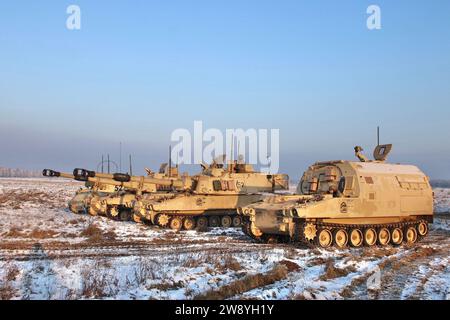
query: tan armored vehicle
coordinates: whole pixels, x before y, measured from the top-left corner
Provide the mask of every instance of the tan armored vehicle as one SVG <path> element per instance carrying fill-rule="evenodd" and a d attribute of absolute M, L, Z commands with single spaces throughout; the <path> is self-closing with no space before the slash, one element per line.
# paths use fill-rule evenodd
<path fill-rule="evenodd" d="M 241 217 L 237 215 L 237 208 L 261 200 L 264 193 L 288 188 L 288 176 L 279 174 L 269 175 L 254 171 L 251 165 L 234 161 L 229 163 L 225 168 L 223 164 L 224 156 L 221 161 L 216 160 L 210 165 L 202 165 L 202 173 L 192 177 L 185 177 L 177 182 L 177 186 L 184 190 L 166 194 L 162 197 L 151 194 L 144 195 L 134 204 L 134 213 L 143 219 L 160 226 L 178 230 L 182 229 L 189 230 L 196 228 L 203 229 L 208 226 L 237 227 L 241 225 Z"/>
<path fill-rule="evenodd" d="M 77 180 L 90 182 L 91 183 L 101 178 L 102 183 L 107 185 L 114 186 L 114 192 L 106 193 L 92 193 L 87 211 L 90 214 L 94 216 L 99 215 L 107 216 L 111 218 L 126 221 L 132 219 L 137 222 L 140 222 L 140 218 L 132 213 L 132 209 L 137 197 L 147 194 L 152 194 L 156 197 L 164 195 L 176 188 L 173 181 L 179 179 L 178 167 L 167 168 L 167 164 L 162 164 L 158 174 L 146 169 L 148 177 L 130 176 L 127 174 L 119 174 L 121 173 L 109 174 L 99 173 L 83 169 L 74 169 L 74 175 Z"/>
<path fill-rule="evenodd" d="M 60 172 L 49 169 L 43 169 L 43 176 L 48 177 L 59 177 L 63 178 L 72 179 L 85 182 L 85 186 L 79 189 L 76 193 L 74 197 L 69 201 L 68 205 L 70 210 L 74 213 L 79 214 L 88 212 L 90 201 L 93 195 L 95 194 L 103 196 L 110 194 L 116 191 L 117 182 L 113 180 L 110 181 L 98 178 L 92 179 L 90 181 L 77 179 L 73 174 Z"/>
<path fill-rule="evenodd" d="M 128 182 L 120 181 L 124 174 L 107 174 L 76 168 L 72 174 L 60 172 L 48 169 L 43 169 L 43 176 L 50 177 L 58 177 L 77 180 L 75 181 L 85 182 L 85 186 L 77 191 L 74 197 L 70 200 L 68 204 L 71 211 L 78 214 L 87 213 L 94 215 L 101 214 L 122 220 L 129 220 L 131 216 L 129 209 L 137 194 L 162 192 L 170 190 L 170 182 L 163 185 L 158 185 L 148 180 L 144 182 L 140 177 L 132 177 Z M 155 177 L 159 179 L 166 179 L 170 173 L 173 177 L 178 177 L 178 168 L 167 169 L 167 164 L 162 164 L 159 173 L 155 173 L 146 168 L 149 177 Z M 115 181 L 114 177 L 118 178 Z"/>
<path fill-rule="evenodd" d="M 356 247 L 393 244 L 412 243 L 427 235 L 429 223 L 433 223 L 433 193 L 426 175 L 414 165 L 392 164 L 384 162 L 393 145 L 380 145 L 375 148 L 373 162 L 361 154 L 362 147 L 355 147 L 355 152 L 360 162 L 338 160 L 314 163 L 304 174 L 299 184 L 295 195 L 269 197 L 260 202 L 238 209 L 244 220 L 243 231 L 255 239 L 266 241 L 290 241 L 316 244 L 322 247 L 335 246 L 341 248 L 348 246 Z"/>

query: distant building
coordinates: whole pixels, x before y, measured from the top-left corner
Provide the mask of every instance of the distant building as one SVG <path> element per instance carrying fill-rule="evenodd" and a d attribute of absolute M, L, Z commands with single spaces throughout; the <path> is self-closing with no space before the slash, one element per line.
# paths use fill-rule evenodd
<path fill-rule="evenodd" d="M 0 167 L 0 177 L 41 177 L 42 175 L 40 171 L 29 170 L 13 168 L 8 168 Z"/>

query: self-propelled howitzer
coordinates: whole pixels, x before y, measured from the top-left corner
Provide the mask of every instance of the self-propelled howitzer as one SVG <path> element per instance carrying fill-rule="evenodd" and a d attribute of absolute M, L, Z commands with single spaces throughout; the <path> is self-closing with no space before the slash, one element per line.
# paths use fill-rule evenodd
<path fill-rule="evenodd" d="M 184 181 L 182 190 L 176 190 L 160 197 L 156 197 L 152 194 L 144 195 L 137 200 L 133 208 L 134 214 L 161 227 L 169 227 L 176 230 L 184 229 L 191 230 L 195 228 L 202 229 L 208 227 L 239 227 L 241 223 L 241 217 L 237 215 L 237 208 L 261 200 L 265 193 L 272 193 L 278 190 L 284 190 L 288 188 L 288 176 L 280 174 L 267 174 L 254 171 L 251 165 L 234 161 L 226 167 L 222 164 L 215 162 L 211 165 L 202 165 L 203 169 L 201 173 L 191 177 Z"/>
<path fill-rule="evenodd" d="M 116 191 L 116 186 L 101 179 L 97 178 L 89 181 L 84 179 L 80 179 L 73 174 L 56 171 L 49 169 L 43 169 L 43 176 L 48 177 L 59 177 L 69 179 L 73 179 L 79 181 L 85 182 L 85 186 L 78 190 L 73 198 L 69 200 L 68 204 L 69 208 L 72 212 L 77 214 L 84 213 L 88 212 L 91 200 L 93 195 L 97 195 L 104 196 L 112 193 Z M 114 180 L 111 181 L 115 182 Z"/>
<path fill-rule="evenodd" d="M 137 222 L 141 222 L 140 217 L 133 214 L 132 209 L 137 198 L 142 196 L 151 194 L 155 198 L 160 197 L 174 190 L 188 188 L 185 185 L 187 179 L 182 179 L 176 175 L 167 176 L 166 174 L 161 172 L 158 174 L 152 173 L 151 176 L 133 176 L 121 173 L 109 174 L 99 173 L 83 169 L 74 169 L 74 176 L 79 180 L 84 180 L 88 182 L 92 182 L 99 178 L 103 183 L 115 186 L 116 191 L 108 194 L 94 194 L 91 198 L 88 213 L 92 215 L 101 215 L 120 220 L 125 221 L 132 219 Z"/>

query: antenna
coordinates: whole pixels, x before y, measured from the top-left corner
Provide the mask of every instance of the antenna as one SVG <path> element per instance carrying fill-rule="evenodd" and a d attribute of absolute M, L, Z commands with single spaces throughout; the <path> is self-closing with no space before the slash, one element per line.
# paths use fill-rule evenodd
<path fill-rule="evenodd" d="M 102 154 L 101 168 L 101 172 L 104 173 L 104 155 Z"/>
<path fill-rule="evenodd" d="M 110 158 L 108 153 L 107 156 L 107 160 L 108 166 L 107 164 L 108 174 L 110 174 Z"/>
<path fill-rule="evenodd" d="M 381 127 L 377 126 L 377 146 L 381 145 L 380 144 L 380 128 Z"/>
<path fill-rule="evenodd" d="M 240 152 L 240 140 L 238 140 L 237 151 L 238 156 L 238 160 L 239 162 Z"/>
<path fill-rule="evenodd" d="M 119 172 L 122 172 L 122 142 L 120 142 L 119 145 Z"/>
<path fill-rule="evenodd" d="M 130 153 L 129 158 L 129 172 L 130 176 L 134 175 L 132 173 L 132 157 Z"/>
<path fill-rule="evenodd" d="M 231 173 L 233 169 L 233 154 L 234 140 L 234 136 L 232 133 L 231 138 L 231 149 L 230 160 L 228 168 L 228 169 Z"/>
<path fill-rule="evenodd" d="M 232 133 L 231 140 L 231 148 L 230 161 L 233 161 L 234 145 L 234 136 Z"/>
<path fill-rule="evenodd" d="M 171 156 L 171 145 L 169 145 L 169 169 L 168 174 L 170 178 L 171 176 L 171 169 L 172 165 Z"/>

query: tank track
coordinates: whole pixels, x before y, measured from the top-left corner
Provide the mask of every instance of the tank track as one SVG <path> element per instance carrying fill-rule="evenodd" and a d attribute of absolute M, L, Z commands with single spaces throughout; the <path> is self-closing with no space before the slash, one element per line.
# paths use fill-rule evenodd
<path fill-rule="evenodd" d="M 271 243 L 296 243 L 312 247 L 336 247 L 340 248 L 351 247 L 360 247 L 383 246 L 393 245 L 396 246 L 406 243 L 416 243 L 426 236 L 428 232 L 429 220 L 425 217 L 419 217 L 417 220 L 398 223 L 378 224 L 338 224 L 324 223 L 321 221 L 313 221 L 297 220 L 296 226 L 292 237 L 281 235 L 270 235 L 264 234 L 257 236 L 251 232 L 251 221 L 247 218 L 244 219 L 242 229 L 244 233 L 253 239 L 258 242 Z M 324 246 L 319 239 L 321 230 L 328 230 L 332 238 L 330 244 Z M 353 230 L 359 230 L 363 237 L 360 245 L 354 245 L 351 240 L 350 236 Z M 308 240 L 305 235 L 305 228 L 309 225 L 315 226 L 316 233 L 314 238 Z M 366 241 L 365 236 L 367 230 L 373 230 L 376 234 L 375 240 L 371 242 Z M 338 245 L 336 236 L 338 231 L 344 231 L 347 235 L 347 241 L 341 241 Z M 401 240 L 394 243 L 393 238 L 393 233 L 396 229 L 401 231 L 402 235 Z M 386 235 L 386 229 L 389 233 L 388 239 L 380 240 L 380 231 L 384 229 Z M 415 231 L 415 239 L 409 240 L 407 236 L 408 232 L 412 233 L 411 228 Z M 424 225 L 427 227 L 424 229 L 420 229 Z"/>
<path fill-rule="evenodd" d="M 234 228 L 238 228 L 242 226 L 242 219 L 239 215 L 235 214 L 211 215 L 188 216 L 184 215 L 179 215 L 167 213 L 162 213 L 158 215 L 154 224 L 162 228 L 165 228 L 177 230 L 198 230 L 203 231 L 210 227 Z M 104 216 L 115 221 L 134 221 L 138 223 L 145 222 L 151 224 L 151 221 L 145 219 L 133 213 L 130 208 L 121 206 L 108 206 L 106 214 L 102 213 L 96 214 L 97 215 Z M 158 216 L 162 215 L 166 215 L 167 219 L 166 223 L 158 223 Z M 112 215 L 111 212 L 114 207 L 118 213 L 117 215 Z M 193 219 L 193 224 L 189 224 L 185 222 L 189 218 Z M 203 220 L 203 224 L 199 225 L 198 223 L 201 218 Z M 89 214 L 89 210 L 87 208 L 84 213 Z M 176 220 L 177 223 L 172 223 L 172 220 Z"/>
<path fill-rule="evenodd" d="M 84 214 L 94 216 L 99 216 L 106 217 L 112 220 L 117 221 L 132 221 L 133 219 L 133 213 L 131 209 L 125 206 L 119 205 L 109 205 L 106 212 L 98 212 L 94 214 L 90 212 L 89 207 L 86 207 L 81 211 L 77 213 L 71 210 L 74 214 Z M 111 214 L 113 208 L 117 211 L 116 215 Z"/>
<path fill-rule="evenodd" d="M 193 216 L 181 215 L 166 213 L 161 213 L 155 216 L 154 224 L 162 228 L 176 230 L 178 231 L 183 230 L 192 230 L 205 231 L 209 227 L 236 228 L 242 227 L 242 219 L 239 215 L 235 214 L 211 215 L 203 215 Z"/>
<path fill-rule="evenodd" d="M 111 209 L 109 206 L 106 216 L 112 220 L 117 221 L 131 221 L 132 219 L 133 214 L 131 209 L 123 206 L 111 206 L 114 207 L 117 211 L 118 212 L 115 216 L 111 214 Z"/>
<path fill-rule="evenodd" d="M 251 228 L 251 223 L 249 219 L 249 218 L 244 216 L 243 218 L 242 216 L 242 229 L 243 233 L 251 238 L 255 241 L 261 243 L 275 244 L 278 243 L 285 243 L 294 242 L 288 237 L 290 236 L 274 235 L 263 234 L 260 236 L 256 236 L 252 233 Z"/>

